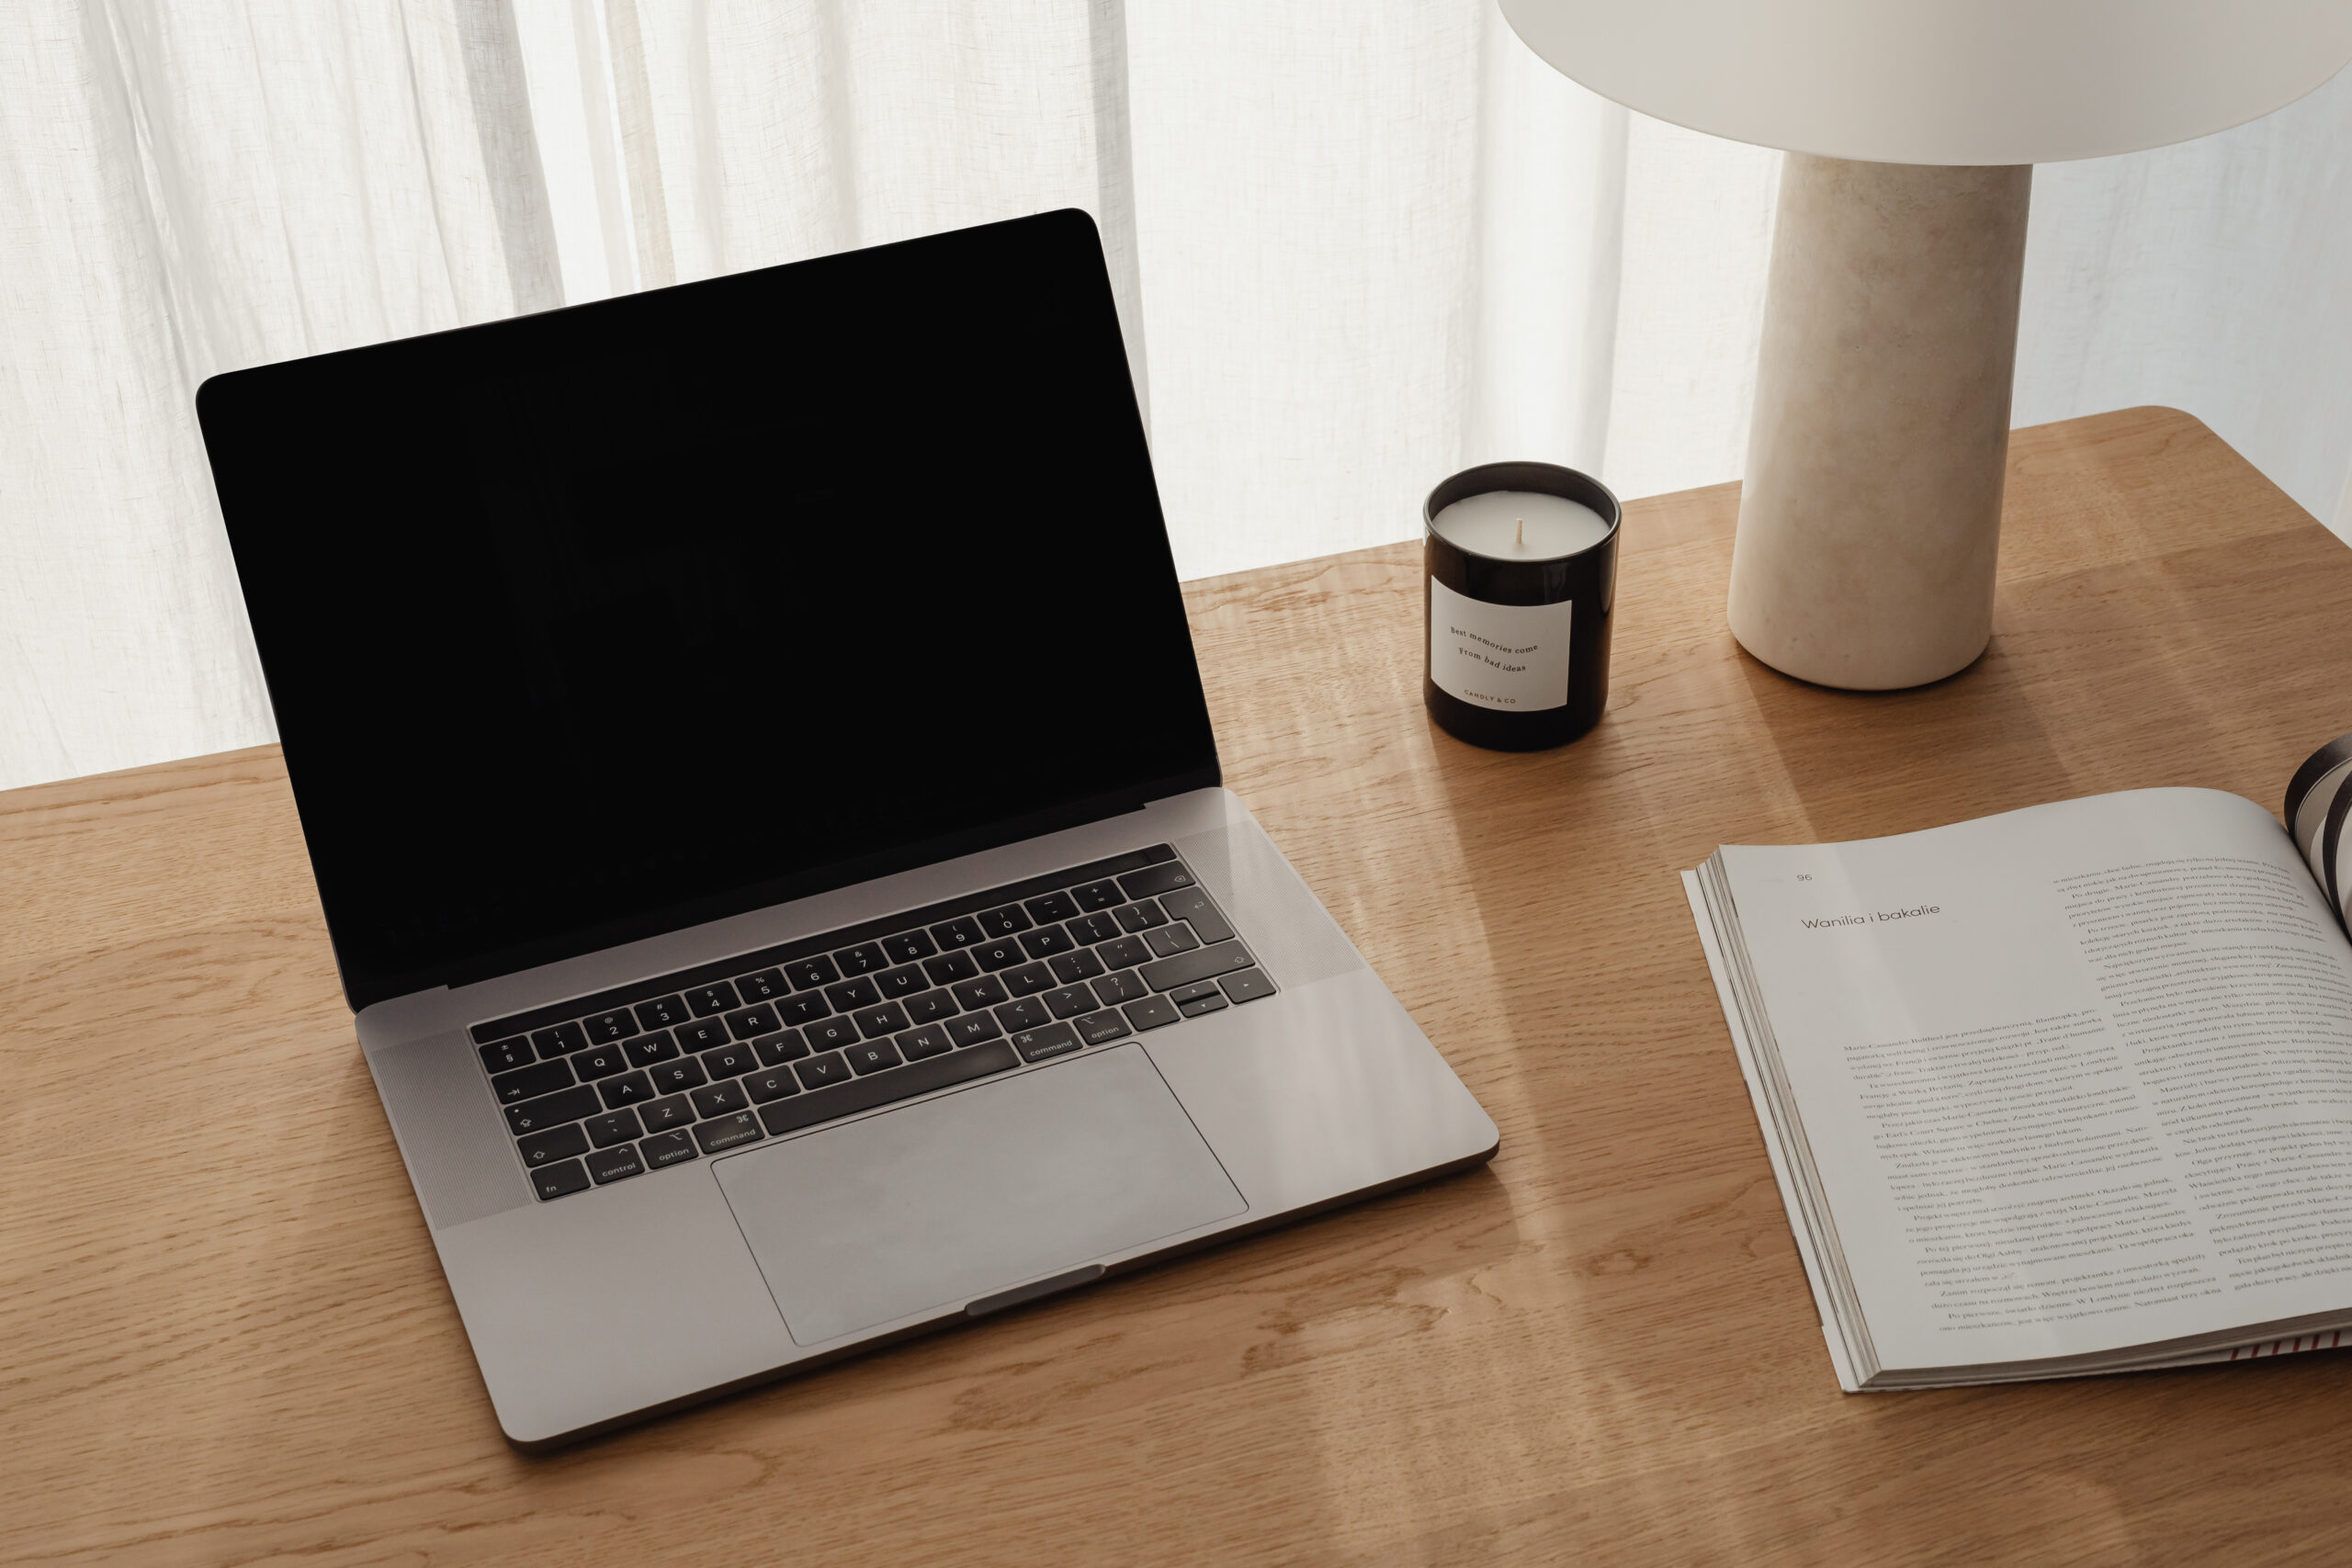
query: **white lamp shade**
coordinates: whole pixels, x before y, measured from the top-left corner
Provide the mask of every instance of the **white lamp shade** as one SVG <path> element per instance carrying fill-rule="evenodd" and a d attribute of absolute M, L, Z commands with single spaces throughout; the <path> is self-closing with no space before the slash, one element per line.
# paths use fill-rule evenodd
<path fill-rule="evenodd" d="M 2352 4 L 2345 0 L 1500 0 L 1510 24 L 1538 56 L 1591 91 L 1651 117 L 1732 140 L 1843 159 L 1919 164 L 2019 164 L 2101 156 L 2186 141 L 2261 117 L 2316 89 L 2352 58 Z"/>

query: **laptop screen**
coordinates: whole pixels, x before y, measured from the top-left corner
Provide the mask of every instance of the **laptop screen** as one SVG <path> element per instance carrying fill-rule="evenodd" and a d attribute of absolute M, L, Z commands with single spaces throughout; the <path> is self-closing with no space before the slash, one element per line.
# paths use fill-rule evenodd
<path fill-rule="evenodd" d="M 479 978 L 1063 826 L 1217 779 L 1215 750 L 1098 241 L 1084 215 L 1068 211 L 215 378 L 199 391 L 198 412 L 346 992 L 353 1003 Z"/>

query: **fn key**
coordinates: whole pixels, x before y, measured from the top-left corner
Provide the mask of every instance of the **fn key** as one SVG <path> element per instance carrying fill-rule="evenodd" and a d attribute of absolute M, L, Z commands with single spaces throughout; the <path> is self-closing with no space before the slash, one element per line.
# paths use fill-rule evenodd
<path fill-rule="evenodd" d="M 550 1200 L 586 1190 L 591 1184 L 590 1179 L 581 1161 L 575 1158 L 535 1170 L 531 1173 L 535 1190 L 541 1200 Z"/>

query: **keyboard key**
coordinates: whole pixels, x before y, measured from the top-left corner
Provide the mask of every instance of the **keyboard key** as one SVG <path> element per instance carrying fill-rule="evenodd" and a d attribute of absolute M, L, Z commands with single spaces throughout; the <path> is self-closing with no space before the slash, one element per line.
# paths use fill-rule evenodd
<path fill-rule="evenodd" d="M 897 1033 L 911 1026 L 903 1009 L 895 1003 L 887 1003 L 877 1007 L 862 1010 L 853 1016 L 863 1036 L 869 1040 Z"/>
<path fill-rule="evenodd" d="M 625 1109 L 589 1118 L 582 1124 L 594 1146 L 600 1149 L 640 1138 L 644 1132 L 634 1111 Z"/>
<path fill-rule="evenodd" d="M 1067 985 L 1103 974 L 1105 967 L 1102 960 L 1091 952 L 1082 949 L 1052 958 L 1050 966 L 1057 977 Z"/>
<path fill-rule="evenodd" d="M 745 1090 L 739 1083 L 730 1081 L 712 1084 L 690 1091 L 689 1099 L 697 1111 L 705 1118 L 718 1117 L 742 1111 L 749 1102 Z"/>
<path fill-rule="evenodd" d="M 1212 991 L 1209 995 L 1201 996 L 1179 1004 L 1179 1010 L 1185 1017 L 1194 1017 L 1227 1008 L 1230 1004 L 1222 993 Z"/>
<path fill-rule="evenodd" d="M 984 940 L 986 935 L 976 920 L 968 917 L 960 917 L 931 927 L 928 933 L 944 952 L 972 947 Z"/>
<path fill-rule="evenodd" d="M 1168 999 L 1181 1007 L 1185 1003 L 1202 996 L 1216 993 L 1218 988 L 1216 980 L 1201 980 L 1173 988 L 1167 993 Z"/>
<path fill-rule="evenodd" d="M 1009 999 L 1009 993 L 1001 981 L 992 976 L 983 976 L 960 983 L 949 987 L 953 998 L 965 1010 L 976 1010 Z"/>
<path fill-rule="evenodd" d="M 786 1031 L 777 1033 L 763 1036 L 751 1042 L 760 1066 L 773 1067 L 809 1055 L 811 1048 L 798 1032 Z"/>
<path fill-rule="evenodd" d="M 739 993 L 747 1003 L 753 1004 L 784 999 L 793 989 L 779 969 L 771 968 L 737 979 L 734 984 Z"/>
<path fill-rule="evenodd" d="M 660 1094 L 672 1095 L 703 1084 L 708 1080 L 696 1058 L 684 1058 L 658 1064 L 650 1072 L 650 1080 Z"/>
<path fill-rule="evenodd" d="M 814 1090 L 842 1083 L 852 1077 L 851 1068 L 839 1052 L 830 1052 L 796 1064 L 793 1070 L 805 1089 Z"/>
<path fill-rule="evenodd" d="M 541 1131 L 566 1122 L 574 1122 L 603 1110 L 594 1089 L 582 1086 L 503 1108 L 511 1131 L 517 1135 Z"/>
<path fill-rule="evenodd" d="M 1168 862 L 1120 876 L 1116 878 L 1130 898 L 1142 899 L 1180 888 L 1192 886 L 1193 879 L 1181 863 Z"/>
<path fill-rule="evenodd" d="M 1225 992 L 1235 1004 L 1242 1004 L 1274 993 L 1275 987 L 1261 969 L 1252 968 L 1227 976 L 1218 982 Z"/>
<path fill-rule="evenodd" d="M 591 1040 L 599 1043 L 615 1043 L 639 1032 L 633 1016 L 628 1010 L 618 1010 L 595 1015 L 584 1021 L 584 1029 Z"/>
<path fill-rule="evenodd" d="M 526 1038 L 517 1036 L 480 1047 L 479 1054 L 487 1070 L 493 1075 L 529 1064 L 536 1060 L 536 1055 Z"/>
<path fill-rule="evenodd" d="M 1204 947 L 1143 965 L 1139 972 L 1143 980 L 1156 991 L 1165 991 L 1188 983 L 1253 966 L 1256 961 L 1238 940 Z"/>
<path fill-rule="evenodd" d="M 820 992 L 809 992 L 795 996 L 788 1001 L 776 1006 L 781 1021 L 787 1026 L 802 1026 L 830 1015 L 832 1010 Z"/>
<path fill-rule="evenodd" d="M 520 1139 L 518 1146 L 527 1166 L 540 1166 L 586 1154 L 591 1142 L 580 1124 L 575 1123 L 557 1127 Z"/>
<path fill-rule="evenodd" d="M 777 1134 L 1011 1068 L 1019 1061 L 1014 1052 L 1003 1042 L 992 1043 L 916 1062 L 903 1067 L 839 1083 L 824 1090 L 790 1098 L 763 1108 L 759 1114 L 767 1130 Z"/>
<path fill-rule="evenodd" d="M 1023 949 L 1032 959 L 1043 959 L 1069 952 L 1079 944 L 1058 926 L 1050 926 L 1023 933 L 1019 939 Z"/>
<path fill-rule="evenodd" d="M 1231 939 L 1236 933 L 1202 888 L 1193 886 L 1160 896 L 1159 903 L 1171 919 L 1189 921 L 1204 943 L 1213 943 Z"/>
<path fill-rule="evenodd" d="M 1147 899 L 1119 907 L 1110 912 L 1124 930 L 1132 933 L 1166 924 L 1168 918 L 1155 900 Z"/>
<path fill-rule="evenodd" d="M 587 1168 L 596 1184 L 601 1185 L 641 1174 L 645 1168 L 633 1145 L 624 1145 L 601 1150 L 587 1158 Z"/>
<path fill-rule="evenodd" d="M 960 1048 L 1000 1036 L 1003 1031 L 991 1013 L 981 1011 L 965 1014 L 946 1021 L 943 1026 L 952 1043 Z"/>
<path fill-rule="evenodd" d="M 624 1043 L 622 1049 L 630 1066 L 648 1066 L 677 1057 L 682 1052 L 669 1032 L 661 1031 Z"/>
<path fill-rule="evenodd" d="M 1035 1030 L 1017 1032 L 1012 1036 L 1012 1042 L 1024 1060 L 1033 1062 L 1073 1052 L 1080 1048 L 1081 1043 L 1075 1031 L 1066 1023 L 1055 1022 Z"/>
<path fill-rule="evenodd" d="M 986 935 L 997 938 L 1007 937 L 1028 929 L 1032 923 L 1028 916 L 1018 906 L 1007 906 L 981 913 L 974 918 Z"/>
<path fill-rule="evenodd" d="M 902 1004 L 911 1022 L 918 1025 L 931 1022 L 955 1015 L 959 1010 L 948 992 L 943 989 L 932 989 L 910 997 Z"/>
<path fill-rule="evenodd" d="M 758 1104 L 799 1092 L 799 1086 L 789 1067 L 781 1066 L 752 1072 L 741 1080 L 745 1092 L 752 1103 Z"/>
<path fill-rule="evenodd" d="M 878 943 L 867 942 L 833 953 L 832 958 L 844 976 L 857 976 L 875 973 L 888 967 L 889 961 Z"/>
<path fill-rule="evenodd" d="M 1054 987 L 1057 983 L 1050 968 L 1043 964 L 1030 964 L 1005 973 L 999 976 L 1008 992 L 1014 998 L 1033 995 Z"/>
<path fill-rule="evenodd" d="M 550 1059 L 586 1048 L 589 1041 L 578 1023 L 567 1022 L 533 1032 L 530 1038 L 540 1059 Z"/>
<path fill-rule="evenodd" d="M 1080 916 L 1068 922 L 1066 928 L 1080 943 L 1091 944 L 1113 940 L 1121 934 L 1115 919 L 1106 913 L 1093 913 Z"/>
<path fill-rule="evenodd" d="M 1136 936 L 1123 936 L 1113 942 L 1100 945 L 1095 950 L 1096 954 L 1109 969 L 1115 970 L 1133 967 L 1152 959 L 1154 955 L 1142 938 Z"/>
<path fill-rule="evenodd" d="M 1183 923 L 1175 923 L 1148 931 L 1146 935 L 1147 943 L 1157 956 L 1165 957 L 1197 948 L 1202 945 L 1200 939 Z"/>
<path fill-rule="evenodd" d="M 861 976 L 844 981 L 826 988 L 825 995 L 837 1011 L 847 1012 L 858 1008 L 873 1006 L 882 1000 L 877 985 L 872 978 Z"/>
<path fill-rule="evenodd" d="M 571 1065 L 582 1081 L 590 1081 L 611 1077 L 627 1069 L 629 1065 L 624 1048 L 617 1045 L 602 1044 L 593 1046 L 571 1058 Z"/>
<path fill-rule="evenodd" d="M 900 1065 L 902 1059 L 893 1044 L 888 1040 L 873 1040 L 853 1047 L 842 1053 L 856 1074 L 863 1076 Z"/>
<path fill-rule="evenodd" d="M 696 1053 L 726 1044 L 731 1038 L 722 1019 L 712 1017 L 682 1026 L 672 1032 L 684 1052 Z"/>
<path fill-rule="evenodd" d="M 641 1028 L 647 1031 L 668 1028 L 687 1021 L 690 1017 L 683 998 L 677 996 L 671 996 L 635 1005 L 634 1010 Z"/>
<path fill-rule="evenodd" d="M 924 962 L 923 968 L 935 985 L 944 986 L 978 975 L 978 967 L 967 953 L 952 953 Z"/>
<path fill-rule="evenodd" d="M 1154 996 L 1135 1003 L 1125 1005 L 1120 1010 L 1137 1032 L 1147 1031 L 1179 1021 L 1181 1015 L 1175 1004 L 1169 1002 L 1165 998 Z"/>
<path fill-rule="evenodd" d="M 1075 900 L 1066 892 L 1056 892 L 1038 897 L 1023 900 L 1023 907 L 1035 921 L 1041 925 L 1054 923 L 1071 919 L 1080 912 Z"/>
<path fill-rule="evenodd" d="M 922 931 L 914 931 L 883 939 L 881 944 L 886 954 L 895 963 L 910 963 L 931 956 L 938 951 L 929 936 Z"/>
<path fill-rule="evenodd" d="M 818 955 L 782 965 L 784 972 L 797 988 L 804 990 L 815 988 L 836 981 L 841 977 L 829 956 Z"/>
<path fill-rule="evenodd" d="M 954 1048 L 945 1029 L 937 1025 L 906 1031 L 896 1037 L 894 1043 L 904 1059 L 910 1062 L 947 1053 Z"/>
<path fill-rule="evenodd" d="M 763 1135 L 755 1116 L 747 1111 L 698 1124 L 694 1130 L 694 1135 L 704 1152 L 710 1154 L 761 1139 Z"/>
<path fill-rule="evenodd" d="M 591 1184 L 589 1176 L 579 1160 L 574 1159 L 533 1171 L 532 1179 L 538 1198 L 544 1201 L 586 1190 Z"/>
<path fill-rule="evenodd" d="M 852 1020 L 843 1015 L 820 1021 L 806 1027 L 802 1032 L 812 1050 L 822 1051 L 854 1043 L 859 1037 L 859 1032 Z"/>
<path fill-rule="evenodd" d="M 655 1098 L 655 1091 L 645 1072 L 638 1071 L 603 1081 L 597 1088 L 607 1109 L 616 1109 Z"/>
<path fill-rule="evenodd" d="M 1100 1004 L 1092 992 L 1083 984 L 1046 992 L 1039 998 L 1056 1020 L 1065 1020 L 1097 1010 Z"/>
<path fill-rule="evenodd" d="M 876 987 L 885 1000 L 893 1000 L 902 998 L 930 988 L 931 982 L 920 964 L 910 964 L 887 970 L 874 976 Z"/>
<path fill-rule="evenodd" d="M 705 1053 L 698 1058 L 705 1071 L 713 1082 L 733 1077 L 751 1070 L 757 1065 L 755 1055 L 749 1043 L 738 1043 Z"/>
<path fill-rule="evenodd" d="M 684 1093 L 670 1095 L 643 1104 L 637 1111 L 649 1133 L 658 1133 L 687 1126 L 697 1119 L 690 1101 Z"/>
<path fill-rule="evenodd" d="M 1095 980 L 1092 987 L 1102 1002 L 1108 1005 L 1116 1005 L 1141 999 L 1150 993 L 1136 972 L 1130 969 L 1109 975 Z"/>
<path fill-rule="evenodd" d="M 1038 1027 L 1050 1021 L 1051 1016 L 1041 1001 L 1029 998 L 1010 1002 L 994 1010 L 996 1016 L 1009 1032 Z"/>
<path fill-rule="evenodd" d="M 702 987 L 690 988 L 684 993 L 688 1007 L 696 1018 L 706 1018 L 725 1012 L 741 1005 L 741 1000 L 731 985 L 724 980 Z"/>
<path fill-rule="evenodd" d="M 730 1034 L 738 1041 L 749 1040 L 756 1035 L 773 1032 L 783 1026 L 774 1007 L 755 1006 L 726 1014 L 724 1021 Z"/>
<path fill-rule="evenodd" d="M 514 1104 L 566 1088 L 573 1082 L 573 1074 L 562 1060 L 556 1060 L 526 1066 L 491 1078 L 493 1089 L 502 1104 Z"/>
<path fill-rule="evenodd" d="M 1087 1044 L 1092 1045 L 1130 1033 L 1129 1024 L 1115 1008 L 1074 1019 L 1073 1026 Z"/>
<path fill-rule="evenodd" d="M 1071 896 L 1081 910 L 1090 912 L 1107 910 L 1129 900 L 1114 881 L 1104 879 L 1072 889 Z"/>
<path fill-rule="evenodd" d="M 699 1152 L 687 1131 L 678 1130 L 664 1133 L 647 1138 L 639 1145 L 641 1156 L 649 1168 L 658 1168 L 699 1157 Z"/>
<path fill-rule="evenodd" d="M 1025 962 L 1025 956 L 1016 940 L 1010 938 L 989 938 L 971 950 L 972 956 L 983 970 L 993 972 Z"/>

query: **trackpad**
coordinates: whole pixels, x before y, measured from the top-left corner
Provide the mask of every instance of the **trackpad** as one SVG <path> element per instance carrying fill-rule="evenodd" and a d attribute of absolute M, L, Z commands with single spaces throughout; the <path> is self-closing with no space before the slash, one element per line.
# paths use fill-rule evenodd
<path fill-rule="evenodd" d="M 1140 1045 L 1131 1043 L 718 1161 L 715 1172 L 797 1344 L 809 1347 L 940 1306 L 953 1306 L 1244 1212 L 1247 1206 Z"/>

